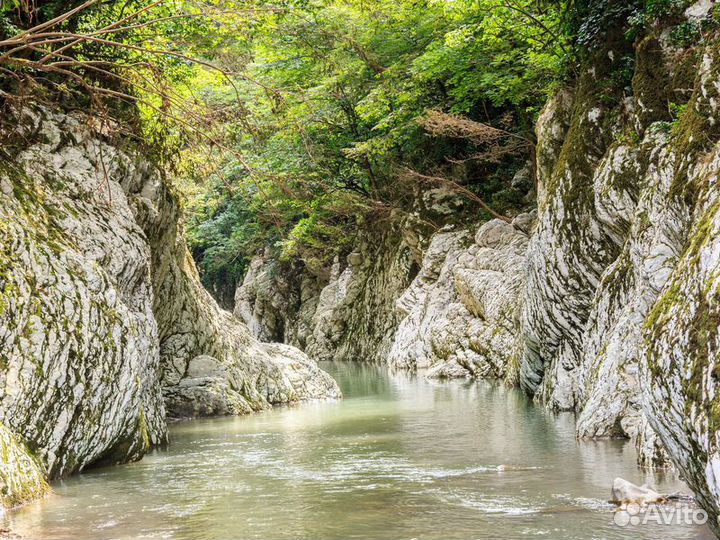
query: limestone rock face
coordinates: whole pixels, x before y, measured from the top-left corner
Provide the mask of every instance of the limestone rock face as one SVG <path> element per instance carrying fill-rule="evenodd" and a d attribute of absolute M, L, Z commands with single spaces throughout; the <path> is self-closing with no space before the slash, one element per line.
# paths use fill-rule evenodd
<path fill-rule="evenodd" d="M 591 88 L 603 71 L 590 69 L 579 80 L 572 99 L 565 90 L 549 103 L 538 126 L 541 192 L 538 226 L 528 249 L 528 278 L 524 297 L 523 332 L 525 347 L 521 368 L 521 385 L 538 400 L 556 410 L 578 410 L 578 436 L 582 438 L 629 437 L 636 441 L 641 462 L 648 465 L 664 465 L 668 459 L 644 409 L 640 377 L 640 351 L 645 320 L 673 268 L 682 248 L 690 213 L 685 202 L 669 197 L 675 162 L 665 130 L 648 128 L 654 113 L 645 107 L 642 115 L 634 116 L 632 105 L 622 104 L 629 108 L 625 116 L 615 114 Z M 642 139 L 632 143 L 617 135 L 625 129 L 620 121 L 633 127 L 647 125 Z M 559 132 L 566 132 L 562 146 L 557 144 Z"/>
<path fill-rule="evenodd" d="M 611 197 L 603 198 L 609 224 L 612 217 L 619 227 L 626 226 L 627 238 L 620 254 L 604 273 L 595 295 L 594 303 L 583 338 L 584 350 L 580 374 L 583 397 L 578 425 L 579 437 L 627 436 L 637 440 L 641 462 L 647 465 L 661 465 L 668 459 L 643 410 L 640 377 L 643 330 L 647 316 L 678 260 L 689 219 L 688 208 L 680 201 L 674 201 L 669 195 L 675 159 L 673 154 L 664 149 L 668 141 L 664 135 L 650 135 L 637 151 L 622 145 L 613 148 L 598 169 L 598 193 L 602 194 L 607 187 L 601 182 L 625 173 L 638 180 L 629 186 L 630 194 L 625 205 L 617 206 L 610 212 Z M 629 172 L 622 170 L 626 163 L 642 163 Z"/>
<path fill-rule="evenodd" d="M 720 343 L 720 297 L 718 293 L 720 264 L 720 187 L 717 182 L 720 172 L 720 109 L 720 89 L 717 83 L 720 70 L 720 49 L 710 46 L 700 58 L 696 90 L 680 123 L 678 135 L 670 140 L 667 152 L 675 165 L 667 199 L 677 204 L 682 200 L 694 202 L 689 228 L 683 227 L 684 236 L 667 236 L 665 252 L 673 248 L 679 255 L 673 268 L 663 269 L 664 284 L 645 321 L 641 349 L 641 377 L 644 409 L 667 450 L 710 517 L 711 526 L 719 534 L 717 518 L 720 514 L 720 386 L 717 366 Z"/>
<path fill-rule="evenodd" d="M 441 378 L 479 377 L 495 379 L 516 378 L 521 348 L 519 327 L 520 297 L 524 280 L 524 257 L 534 216 L 523 214 L 510 224 L 497 220 L 484 224 L 476 233 L 455 226 L 440 230 L 424 241 L 410 233 L 418 230 L 408 226 L 399 236 L 387 235 L 380 241 L 362 243 L 348 256 L 345 264 L 335 260 L 324 286 L 318 286 L 319 280 L 312 281 L 308 272 L 299 274 L 290 269 L 283 269 L 267 254 L 254 260 L 236 295 L 235 315 L 243 320 L 257 336 L 279 335 L 273 328 L 284 328 L 283 341 L 301 346 L 311 358 L 374 361 L 405 369 L 427 369 L 427 376 Z"/>
<path fill-rule="evenodd" d="M 359 243 L 355 250 L 342 260 L 337 258 L 327 272 L 316 275 L 306 268 L 304 272 L 284 267 L 267 254 L 254 259 L 242 284 L 237 290 L 234 314 L 247 325 L 255 336 L 268 338 L 300 347 L 314 360 L 341 360 L 385 363 L 401 316 L 395 308 L 395 302 L 410 283 L 415 265 L 413 251 L 400 232 L 391 230 Z"/>
<path fill-rule="evenodd" d="M 5 124 L 17 126 L 0 166 L 0 389 L 0 443 L 6 448 L 0 473 L 6 486 L 3 502 L 16 503 L 45 490 L 37 475 L 52 479 L 90 466 L 137 460 L 152 446 L 166 442 L 166 411 L 178 415 L 233 414 L 305 399 L 340 397 L 336 383 L 298 350 L 263 345 L 252 336 L 246 326 L 220 309 L 201 286 L 182 237 L 178 205 L 160 172 L 133 150 L 119 148 L 86 117 L 27 108 Z"/>
<path fill-rule="evenodd" d="M 266 340 L 285 341 L 285 335 L 279 335 L 279 322 L 276 316 L 282 312 L 282 304 L 287 300 L 286 296 L 278 292 L 276 288 L 276 282 L 270 268 L 263 268 L 265 260 L 264 256 L 255 256 L 251 261 L 242 283 L 237 289 L 235 295 L 234 313 L 239 319 L 243 320 L 255 337 Z"/>
<path fill-rule="evenodd" d="M 718 212 L 720 161 L 720 90 L 717 83 L 720 70 L 720 54 L 716 45 L 708 45 L 698 55 L 687 55 L 661 38 L 648 38 L 637 46 L 633 101 L 617 99 L 613 109 L 607 95 L 600 96 L 591 89 L 618 51 L 587 70 L 571 93 L 570 106 L 565 93 L 549 104 L 538 130 L 542 194 L 537 229 L 530 242 L 523 314 L 524 346 L 520 383 L 539 401 L 552 408 L 578 411 L 578 437 L 630 437 L 636 442 L 641 463 L 652 466 L 674 463 L 692 488 L 715 529 L 720 509 L 720 468 L 717 359 L 720 314 L 717 277 L 720 270 L 720 219 Z M 669 102 L 687 103 L 685 111 L 672 122 L 667 111 Z M 664 84 L 647 83 L 648 73 Z M 556 134 L 564 130 L 566 134 L 560 146 Z M 696 80 L 685 80 L 689 72 Z"/>
<path fill-rule="evenodd" d="M 28 452 L 27 448 L 4 426 L 0 425 L 0 507 L 5 508 L 19 505 L 41 497 L 50 491 L 39 464 Z"/>
<path fill-rule="evenodd" d="M 557 410 L 574 410 L 580 395 L 579 368 L 582 354 L 583 332 L 592 308 L 593 297 L 602 272 L 612 260 L 618 248 L 604 232 L 596 216 L 593 193 L 593 168 L 603 155 L 608 136 L 600 120 L 606 112 L 590 97 L 583 103 L 573 103 L 572 127 L 563 124 L 568 115 L 569 100 L 561 93 L 558 99 L 550 102 L 542 116 L 538 138 L 550 137 L 550 142 L 539 142 L 541 161 L 540 174 L 550 174 L 539 181 L 541 186 L 538 225 L 529 243 L 523 329 L 526 345 L 521 370 L 521 385 L 530 393 Z M 595 75 L 588 74 L 581 85 L 593 86 Z M 563 146 L 557 146 L 558 132 L 566 131 Z"/>
<path fill-rule="evenodd" d="M 312 317 L 316 310 L 321 290 L 327 284 L 327 280 L 308 272 L 304 273 L 290 266 L 285 267 L 273 259 L 269 253 L 253 257 L 242 284 L 236 289 L 234 314 L 247 325 L 253 335 L 262 341 L 271 342 L 282 342 L 304 348 L 308 337 L 312 332 Z"/>
<path fill-rule="evenodd" d="M 392 366 L 412 369 L 429 367 L 439 362 L 432 345 L 433 334 L 439 325 L 447 321 L 448 313 L 459 306 L 452 306 L 458 299 L 452 283 L 453 277 L 452 271 L 459 257 L 471 238 L 467 232 L 441 232 L 434 235 L 424 256 L 420 272 L 396 303 L 397 308 L 404 317 L 396 331 L 388 359 Z"/>
<path fill-rule="evenodd" d="M 27 443 L 50 478 L 71 473 L 93 464 L 125 461 L 139 458 L 153 445 L 166 439 L 165 412 L 158 377 L 159 363 L 158 328 L 152 311 L 151 252 L 143 232 L 135 220 L 130 199 L 121 182 L 145 174 L 117 150 L 92 135 L 79 118 L 47 112 L 27 112 L 17 121 L 24 136 L 37 142 L 22 149 L 13 160 L 0 164 L 0 253 L 0 421 Z"/>
<path fill-rule="evenodd" d="M 388 360 L 394 366 L 408 368 L 430 368 L 428 376 L 441 378 L 472 377 L 498 379 L 513 375 L 520 350 L 518 335 L 519 298 L 524 280 L 524 260 L 528 237 L 521 228 L 496 219 L 481 226 L 474 238 L 465 232 L 440 232 L 434 235 L 426 252 L 421 271 L 397 302 L 398 310 L 405 315 L 398 328 Z M 518 225 L 526 220 L 524 216 L 516 220 Z"/>
<path fill-rule="evenodd" d="M 237 414 L 266 408 L 272 405 L 311 399 L 340 397 L 339 389 L 329 375 L 314 367 L 311 374 L 322 380 L 316 385 L 293 385 L 298 380 L 295 371 L 310 368 L 314 363 L 288 364 L 278 360 L 282 357 L 275 351 L 271 354 L 251 333 L 245 324 L 221 309 L 202 286 L 178 225 L 180 218 L 177 203 L 163 183 L 155 179 L 151 188 L 144 188 L 155 197 L 136 206 L 136 212 L 152 248 L 152 277 L 154 288 L 153 311 L 159 327 L 161 382 L 169 416 L 183 416 Z"/>
<path fill-rule="evenodd" d="M 362 242 L 349 257 L 344 268 L 337 261 L 332 269 L 329 283 L 321 292 L 312 321 L 313 332 L 308 338 L 305 350 L 313 359 L 359 360 L 385 364 L 400 317 L 395 308 L 395 302 L 409 284 L 414 264 L 412 252 L 405 241 L 394 232 L 388 232 L 373 241 Z"/>

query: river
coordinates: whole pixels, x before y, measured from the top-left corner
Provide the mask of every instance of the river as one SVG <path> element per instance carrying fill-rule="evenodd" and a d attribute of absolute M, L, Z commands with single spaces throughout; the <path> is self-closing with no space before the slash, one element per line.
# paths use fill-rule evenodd
<path fill-rule="evenodd" d="M 172 443 L 167 449 L 156 450 L 137 463 L 93 470 L 55 483 L 53 496 L 5 514 L 4 527 L 25 538 L 359 538 L 694 538 L 713 538 L 706 526 L 644 524 L 622 527 L 615 525 L 613 507 L 607 503 L 612 480 L 618 475 L 639 484 L 649 482 L 664 493 L 685 489 L 673 473 L 644 473 L 636 467 L 633 446 L 623 441 L 576 442 L 573 415 L 555 415 L 531 404 L 520 392 L 485 383 L 463 382 L 437 383 L 367 364 L 323 364 L 340 382 L 345 397 L 343 401 L 304 404 L 248 416 L 175 422 L 170 427 Z"/>

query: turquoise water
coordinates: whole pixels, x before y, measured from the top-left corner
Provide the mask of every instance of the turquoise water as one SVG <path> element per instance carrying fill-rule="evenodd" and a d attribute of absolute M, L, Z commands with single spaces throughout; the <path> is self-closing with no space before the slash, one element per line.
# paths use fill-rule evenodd
<path fill-rule="evenodd" d="M 576 442 L 573 415 L 554 415 L 531 405 L 521 393 L 488 384 L 466 382 L 434 383 L 415 376 L 388 373 L 387 369 L 360 364 L 324 364 L 343 386 L 344 401 L 306 404 L 238 418 L 224 418 L 178 422 L 171 425 L 172 444 L 133 464 L 95 470 L 55 483 L 53 496 L 6 514 L 3 526 L 26 538 L 322 538 L 713 538 L 706 526 L 669 526 L 653 524 L 622 528 L 614 524 L 614 509 L 607 501 L 613 479 L 618 475 L 639 484 L 648 482 L 666 493 L 685 488 L 672 474 L 645 474 L 636 467 L 633 446 L 621 441 Z"/>

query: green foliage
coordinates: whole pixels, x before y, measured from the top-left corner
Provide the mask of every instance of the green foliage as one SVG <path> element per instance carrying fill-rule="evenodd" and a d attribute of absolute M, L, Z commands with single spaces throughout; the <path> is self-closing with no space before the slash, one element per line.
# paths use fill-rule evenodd
<path fill-rule="evenodd" d="M 193 206 L 194 212 L 188 216 L 188 242 L 192 247 L 193 253 L 199 261 L 199 268 L 205 285 L 211 290 L 223 283 L 236 283 L 244 274 L 251 255 L 263 247 L 257 243 L 259 228 L 253 210 L 249 208 L 244 197 L 237 195 L 228 197 L 224 196 L 221 186 L 215 185 L 196 200 Z"/>
<path fill-rule="evenodd" d="M 701 31 L 701 25 L 694 21 L 686 21 L 672 28 L 670 36 L 673 43 L 680 47 L 687 47 L 699 42 Z"/>
<path fill-rule="evenodd" d="M 447 158 L 464 161 L 477 150 L 466 140 L 427 136 L 417 122 L 429 108 L 454 113 L 532 138 L 534 122 L 539 110 L 574 61 L 566 21 L 566 3 L 532 0 L 462 0 L 451 3 L 435 0 L 326 0 L 286 4 L 255 19 L 239 39 L 214 38 L 222 44 L 223 58 L 239 64 L 250 59 L 235 82 L 246 105 L 236 118 L 222 123 L 230 151 L 223 151 L 224 172 L 206 187 L 218 198 L 210 225 L 201 219 L 189 222 L 195 254 L 205 272 L 214 272 L 218 261 L 231 260 L 240 267 L 262 244 L 275 248 L 284 257 L 301 257 L 324 261 L 347 249 L 359 227 L 368 220 L 383 218 L 393 210 L 408 211 L 418 185 L 410 185 L 397 173 L 406 168 L 421 171 L 449 170 Z M 501 211 L 518 211 L 529 186 L 513 189 L 508 184 L 523 160 L 508 159 L 505 167 L 464 167 L 458 179 Z M 204 98 L 216 111 L 232 107 L 234 95 L 221 83 L 203 88 Z M 237 212 L 233 190 L 244 192 L 244 203 L 252 212 Z M 226 223 L 233 223 L 248 244 L 238 243 Z M 204 199 L 192 198 L 188 210 L 196 214 Z"/>
<path fill-rule="evenodd" d="M 608 35 L 609 31 L 619 26 L 623 27 L 628 19 L 633 20 L 642 10 L 642 0 L 621 1 L 617 0 L 589 0 L 584 7 L 584 14 L 577 32 L 577 41 L 581 46 L 589 48 L 600 47 L 604 45 L 604 38 Z"/>
<path fill-rule="evenodd" d="M 670 37 L 674 45 L 681 47 L 690 47 L 699 42 L 703 33 L 717 27 L 716 9 L 714 8 L 708 17 L 701 21 L 687 21 L 683 15 L 686 9 L 693 4 L 692 0 L 643 0 L 637 2 L 629 19 L 629 29 L 628 34 L 631 38 L 641 34 L 655 24 L 670 28 Z"/>
<path fill-rule="evenodd" d="M 207 284 L 238 279 L 251 255 L 268 246 L 285 258 L 298 257 L 326 262 L 349 248 L 359 228 L 369 222 L 408 214 L 425 187 L 409 181 L 403 170 L 450 178 L 500 212 L 517 212 L 533 182 L 511 185 L 512 178 L 528 156 L 517 152 L 488 163 L 477 163 L 476 155 L 503 152 L 500 144 L 479 145 L 466 138 L 426 134 L 418 121 L 432 108 L 500 129 L 523 141 L 526 154 L 534 135 L 534 122 L 543 104 L 576 61 L 572 37 L 573 13 L 585 2 L 538 0 L 284 0 L 271 4 L 261 0 L 172 0 L 158 4 L 150 0 L 106 0 L 53 27 L 57 31 L 94 36 L 116 22 L 126 21 L 101 39 L 81 39 L 61 52 L 70 59 L 61 71 L 46 71 L 64 59 L 39 60 L 65 43 L 25 50 L 6 69 L 47 86 L 50 95 L 75 107 L 107 110 L 97 97 L 111 95 L 114 109 L 128 108 L 125 124 L 134 122 L 132 134 L 159 151 L 166 164 L 169 155 L 187 194 L 189 242 Z M 81 5 L 78 0 L 37 0 L 26 9 L 14 0 L 3 0 L 0 22 L 9 36 Z"/>
<path fill-rule="evenodd" d="M 670 103 L 670 107 L 669 105 L 671 115 L 674 121 L 678 121 L 684 113 L 687 108 L 687 103 L 684 104 Z"/>

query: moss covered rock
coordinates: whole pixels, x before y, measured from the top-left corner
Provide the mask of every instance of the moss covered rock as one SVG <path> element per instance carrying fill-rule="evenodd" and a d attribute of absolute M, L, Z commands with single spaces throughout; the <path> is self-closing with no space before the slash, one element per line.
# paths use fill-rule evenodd
<path fill-rule="evenodd" d="M 140 459 L 152 446 L 166 442 L 166 409 L 177 415 L 237 414 L 305 399 L 340 397 L 336 383 L 296 349 L 278 349 L 259 343 L 242 323 L 220 309 L 201 285 L 181 233 L 179 205 L 161 172 L 138 150 L 99 130 L 92 117 L 27 107 L 4 122 L 15 129 L 12 137 L 23 142 L 14 149 L 8 145 L 0 163 L 0 423 L 0 442 L 7 450 L 0 466 L 5 484 L 2 501 L 13 504 L 44 493 L 42 478 L 53 479 L 91 467 Z"/>
<path fill-rule="evenodd" d="M 607 100 L 607 86 L 596 78 L 608 64 L 607 58 L 589 58 L 574 91 L 572 114 L 569 119 L 563 109 L 543 114 L 541 126 L 568 123 L 567 135 L 560 148 L 553 133 L 562 130 L 539 130 L 539 148 L 553 150 L 558 158 L 545 156 L 539 168 L 543 190 L 538 228 L 530 243 L 524 313 L 525 350 L 521 372 L 523 386 L 540 401 L 551 407 L 578 411 L 577 434 L 581 438 L 628 437 L 635 440 L 641 463 L 650 467 L 672 463 L 678 467 L 716 526 L 720 508 L 720 454 L 718 447 L 720 433 L 717 356 L 720 315 L 717 277 L 720 273 L 720 193 L 717 182 L 720 171 L 720 49 L 716 36 L 706 33 L 703 43 L 684 50 L 674 47 L 660 30 L 661 38 L 647 37 L 637 45 L 632 99 Z M 568 100 L 563 94 L 553 107 Z M 688 83 L 688 73 L 692 71 L 695 81 Z"/>
<path fill-rule="evenodd" d="M 30 454 L 25 446 L 4 426 L 0 423 L 0 484 L 0 507 L 9 508 L 40 498 L 50 491 L 41 468 L 35 459 Z"/>

